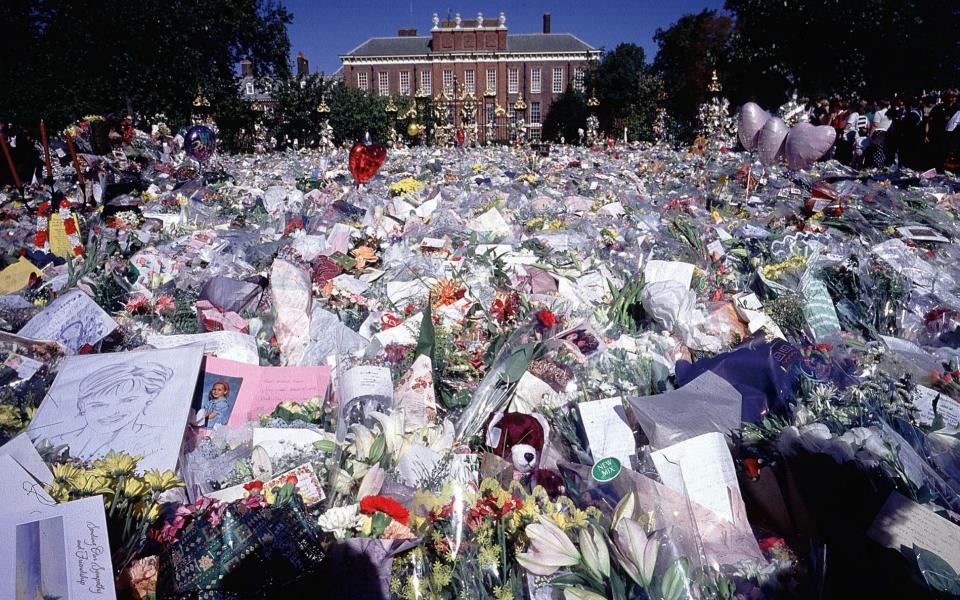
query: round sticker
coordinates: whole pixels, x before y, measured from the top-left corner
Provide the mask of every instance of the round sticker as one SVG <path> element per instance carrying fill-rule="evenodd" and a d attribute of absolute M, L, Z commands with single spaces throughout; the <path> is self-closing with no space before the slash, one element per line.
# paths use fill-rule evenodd
<path fill-rule="evenodd" d="M 595 480 L 599 482 L 607 482 L 612 480 L 618 476 L 622 467 L 621 463 L 616 457 L 606 457 L 596 462 L 592 469 L 592 474 Z"/>

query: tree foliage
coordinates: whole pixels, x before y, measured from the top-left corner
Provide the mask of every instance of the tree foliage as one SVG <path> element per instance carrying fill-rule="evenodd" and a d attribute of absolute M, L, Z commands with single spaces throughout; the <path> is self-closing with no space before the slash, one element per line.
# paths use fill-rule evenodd
<path fill-rule="evenodd" d="M 563 136 L 568 144 L 578 142 L 578 129 L 584 129 L 589 112 L 583 94 L 577 91 L 570 85 L 565 92 L 550 105 L 550 109 L 543 124 L 543 139 L 557 141 Z"/>
<path fill-rule="evenodd" d="M 6 118 L 35 128 L 41 117 L 56 128 L 89 114 L 136 111 L 146 114 L 165 113 L 172 122 L 183 122 L 191 115 L 192 101 L 200 91 L 211 100 L 236 95 L 236 66 L 243 57 L 250 57 L 260 74 L 288 77 L 290 46 L 285 27 L 293 20 L 288 10 L 270 0 L 60 0 L 5 0 L 0 3 L 0 16 L 7 29 L 0 44 L 0 108 Z M 213 112 L 226 113 L 229 106 L 213 107 Z M 242 116 L 223 114 L 231 120 Z"/>
<path fill-rule="evenodd" d="M 657 104 L 660 98 L 662 89 L 659 80 L 646 63 L 643 48 L 631 43 L 621 43 L 614 50 L 605 52 L 599 65 L 588 76 L 588 87 L 601 102 L 597 110 L 601 130 L 619 138 L 625 126 L 631 139 L 651 139 Z"/>
<path fill-rule="evenodd" d="M 705 10 L 697 14 L 685 15 L 667 29 L 658 29 L 654 37 L 659 49 L 653 64 L 653 70 L 662 80 L 667 96 L 667 107 L 672 117 L 690 122 L 696 118 L 699 105 L 708 99 L 708 87 L 713 69 L 724 69 L 728 44 L 733 27 L 732 19 L 711 10 Z"/>
<path fill-rule="evenodd" d="M 960 4 L 955 0 L 808 0 L 726 0 L 725 7 L 735 18 L 734 34 L 731 39 L 728 78 L 735 100 L 756 99 L 769 107 L 782 102 L 790 90 L 797 89 L 808 95 L 842 94 L 847 95 L 885 96 L 898 92 L 912 94 L 922 90 L 956 85 L 960 72 Z"/>

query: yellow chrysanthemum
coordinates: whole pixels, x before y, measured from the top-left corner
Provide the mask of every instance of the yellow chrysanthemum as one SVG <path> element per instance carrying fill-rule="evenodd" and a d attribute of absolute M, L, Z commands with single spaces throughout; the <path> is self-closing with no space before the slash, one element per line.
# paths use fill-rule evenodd
<path fill-rule="evenodd" d="M 63 463 L 59 464 L 54 464 L 52 468 L 55 483 L 66 486 L 71 486 L 79 475 L 84 472 L 79 467 L 72 463 Z"/>
<path fill-rule="evenodd" d="M 183 484 L 172 470 L 167 470 L 162 472 L 155 469 L 146 472 L 143 478 L 153 492 L 160 493 L 183 486 Z"/>
<path fill-rule="evenodd" d="M 129 476 L 133 474 L 138 464 L 143 457 L 141 456 L 134 456 L 124 453 L 119 453 L 111 450 L 108 454 L 101 458 L 94 461 L 93 465 L 95 469 L 110 478 L 116 478 Z"/>
<path fill-rule="evenodd" d="M 490 545 L 485 545 L 480 548 L 478 555 L 478 560 L 481 567 L 496 567 L 499 562 L 499 553 L 497 549 Z"/>
<path fill-rule="evenodd" d="M 86 471 L 76 477 L 72 486 L 74 495 L 80 497 L 84 497 L 102 494 L 107 494 L 112 493 L 108 479 L 94 472 Z"/>
<path fill-rule="evenodd" d="M 150 492 L 150 487 L 143 479 L 132 477 L 124 480 L 124 485 L 121 494 L 127 498 L 139 498 L 146 495 Z"/>
<path fill-rule="evenodd" d="M 153 523 L 160 517 L 160 505 L 151 501 L 150 503 L 139 505 L 136 513 L 138 517 L 149 523 Z"/>
<path fill-rule="evenodd" d="M 46 488 L 47 493 L 58 503 L 66 502 L 70 500 L 70 491 L 68 486 L 56 482 L 53 486 Z"/>
<path fill-rule="evenodd" d="M 434 562 L 430 578 L 435 587 L 444 588 L 451 584 L 453 572 L 451 567 L 438 561 Z"/>
<path fill-rule="evenodd" d="M 494 596 L 498 600 L 514 600 L 514 596 L 511 590 L 507 588 L 500 586 L 495 586 L 493 590 Z"/>

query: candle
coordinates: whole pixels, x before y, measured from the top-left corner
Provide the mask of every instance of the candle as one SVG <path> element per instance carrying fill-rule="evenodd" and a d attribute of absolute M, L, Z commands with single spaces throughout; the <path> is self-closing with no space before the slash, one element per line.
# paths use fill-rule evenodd
<path fill-rule="evenodd" d="M 40 126 L 41 130 L 42 143 L 44 151 L 45 163 L 48 177 L 52 179 L 53 175 L 50 156 L 48 140 L 44 122 L 41 118 Z"/>
<path fill-rule="evenodd" d="M 66 133 L 65 137 L 68 148 L 71 155 L 73 165 L 77 175 L 78 184 L 82 189 L 84 185 L 84 178 L 82 174 L 76 151 L 72 140 L 72 136 Z"/>
<path fill-rule="evenodd" d="M 22 185 L 8 146 L 5 134 L 0 134 L 0 144 L 2 144 L 2 149 L 8 166 L 12 174 L 13 179 L 18 190 L 22 190 Z"/>

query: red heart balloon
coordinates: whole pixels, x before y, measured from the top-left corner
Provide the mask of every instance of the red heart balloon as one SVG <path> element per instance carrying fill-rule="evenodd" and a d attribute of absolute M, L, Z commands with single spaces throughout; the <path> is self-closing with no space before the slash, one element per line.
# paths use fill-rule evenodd
<path fill-rule="evenodd" d="M 358 142 L 351 149 L 349 156 L 349 168 L 355 180 L 358 184 L 362 184 L 372 179 L 379 170 L 385 161 L 387 149 L 382 145 L 369 145 Z"/>

